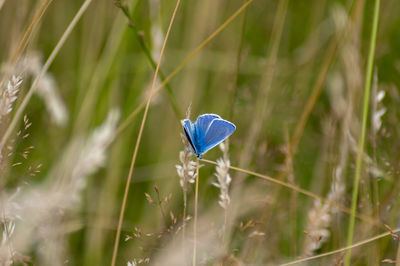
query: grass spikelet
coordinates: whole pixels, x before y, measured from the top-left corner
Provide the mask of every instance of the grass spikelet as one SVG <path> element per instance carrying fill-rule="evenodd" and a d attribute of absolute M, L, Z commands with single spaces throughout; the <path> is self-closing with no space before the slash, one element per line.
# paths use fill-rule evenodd
<path fill-rule="evenodd" d="M 113 0 L 109 1 L 0 0 L 0 119 L 0 265 L 186 265 L 361 265 L 400 264 L 400 200 L 400 86 L 399 19 L 400 1 L 313 1 L 311 6 L 299 1 L 256 1 L 252 0 L 214 1 Z M 234 149 L 232 139 L 228 139 L 215 150 L 202 156 L 223 134 L 224 122 L 196 123 L 185 136 L 181 119 L 190 119 L 191 107 L 198 118 L 203 114 L 223 114 L 236 125 Z"/>
<path fill-rule="evenodd" d="M 196 176 L 196 162 L 192 160 L 193 156 L 189 149 L 188 143 L 186 137 L 181 134 L 181 137 L 185 147 L 179 154 L 180 162 L 183 164 L 179 165 L 176 165 L 177 172 L 179 177 L 180 177 L 180 184 L 185 194 L 186 192 L 187 194 L 188 190 L 189 183 L 194 183 Z"/>
<path fill-rule="evenodd" d="M 187 211 L 187 195 L 190 183 L 194 183 L 196 179 L 196 162 L 192 160 L 193 156 L 189 149 L 189 144 L 185 136 L 181 133 L 181 137 L 185 147 L 179 154 L 179 157 L 182 164 L 180 165 L 176 165 L 177 172 L 180 179 L 180 186 L 182 187 L 184 200 L 183 201 L 183 235 L 184 237 L 186 219 Z"/>
<path fill-rule="evenodd" d="M 224 241 L 226 236 L 226 232 L 228 220 L 228 208 L 230 203 L 229 188 L 232 179 L 229 173 L 230 164 L 229 155 L 229 140 L 225 140 L 227 141 L 222 142 L 219 146 L 223 154 L 222 158 L 217 159 L 217 163 L 215 175 L 218 181 L 213 183 L 214 186 L 220 189 L 219 200 L 218 202 L 221 207 L 224 208 L 224 223 L 222 229 L 222 240 Z"/>
<path fill-rule="evenodd" d="M 313 207 L 308 214 L 308 223 L 306 231 L 305 230 L 306 236 L 303 254 L 307 256 L 314 254 L 315 251 L 320 248 L 323 243 L 326 242 L 330 235 L 330 231 L 328 230 L 331 220 L 330 210 L 330 206 L 326 204 L 322 204 L 320 200 L 316 200 Z"/>
<path fill-rule="evenodd" d="M 217 158 L 217 163 L 215 176 L 217 177 L 217 182 L 213 183 L 214 186 L 220 189 L 219 202 L 220 206 L 226 210 L 228 207 L 230 203 L 229 190 L 229 186 L 231 182 L 231 178 L 229 172 L 230 165 L 229 154 L 229 148 L 227 142 L 222 142 L 219 146 L 221 150 L 223 153 L 223 157 L 218 159 Z"/>
<path fill-rule="evenodd" d="M 303 249 L 303 254 L 307 256 L 313 255 L 322 245 L 322 244 L 328 240 L 331 234 L 329 230 L 330 225 L 332 218 L 333 213 L 337 212 L 337 208 L 336 208 L 331 205 L 326 203 L 322 203 L 320 200 L 316 200 L 313 207 L 308 214 L 306 234 L 306 238 L 304 242 Z M 334 179 L 332 183 L 330 192 L 328 194 L 327 198 L 330 202 L 334 202 L 339 203 L 342 196 L 344 192 L 344 186 L 342 182 L 340 169 L 337 169 L 335 175 Z"/>
<path fill-rule="evenodd" d="M 19 76 L 12 76 L 10 80 L 8 82 L 6 87 L 2 88 L 2 91 L 0 95 L 0 121 L 5 116 L 11 112 L 13 107 L 13 104 L 17 98 L 17 94 L 21 86 L 22 82 L 22 78 Z"/>
<path fill-rule="evenodd" d="M 372 93 L 373 98 L 372 101 L 372 114 L 371 121 L 373 133 L 374 138 L 376 134 L 381 128 L 382 124 L 382 118 L 384 114 L 385 114 L 387 110 L 385 106 L 383 104 L 383 100 L 386 94 L 384 90 L 378 90 L 378 76 L 376 68 L 373 76 Z"/>
<path fill-rule="evenodd" d="M 74 191 L 79 192 L 84 188 L 86 181 L 85 177 L 94 173 L 101 167 L 103 166 L 106 160 L 106 150 L 107 148 L 114 138 L 116 127 L 119 120 L 119 111 L 116 109 L 112 109 L 109 113 L 104 123 L 93 131 L 93 132 L 81 149 L 80 153 L 74 155 L 70 154 L 67 156 L 72 156 L 65 161 L 71 161 L 72 158 L 76 158 L 71 171 L 71 179 L 72 183 L 75 187 Z"/>
<path fill-rule="evenodd" d="M 115 109 L 110 111 L 104 123 L 94 130 L 92 134 L 85 139 L 81 138 L 75 139 L 65 151 L 60 161 L 50 172 L 48 181 L 36 187 L 26 188 L 19 193 L 20 197 L 11 196 L 3 200 L 1 205 L 4 216 L 21 219 L 21 223 L 16 230 L 15 242 L 16 250 L 24 252 L 30 245 L 34 244 L 38 245 L 38 253 L 40 264 L 55 265 L 62 265 L 61 261 L 65 258 L 62 235 L 66 233 L 65 228 L 63 233 L 61 224 L 71 219 L 67 214 L 73 214 L 78 210 L 82 203 L 81 194 L 86 185 L 88 176 L 95 173 L 99 168 L 103 166 L 106 160 L 106 149 L 114 138 L 117 124 L 119 117 L 119 112 Z"/>
<path fill-rule="evenodd" d="M 17 220 L 21 218 L 19 215 L 17 215 L 15 210 L 21 208 L 16 201 L 16 198 L 21 190 L 18 188 L 13 194 L 9 195 L 4 194 L 2 198 L 1 205 L 1 210 L 0 219 L 2 226 L 2 236 L 0 244 L 0 265 L 12 265 L 18 261 L 19 254 L 14 248 L 13 244 L 12 239 L 14 233 Z"/>

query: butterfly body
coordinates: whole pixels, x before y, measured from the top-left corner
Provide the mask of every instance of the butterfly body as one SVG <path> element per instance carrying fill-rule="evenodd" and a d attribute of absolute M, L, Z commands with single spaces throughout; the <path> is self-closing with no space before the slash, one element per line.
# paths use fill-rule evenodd
<path fill-rule="evenodd" d="M 234 132 L 236 128 L 234 124 L 228 121 L 223 119 L 219 116 L 215 114 L 204 114 L 199 116 L 195 122 L 190 121 L 189 119 L 185 119 L 181 121 L 184 131 L 189 143 L 193 153 L 199 158 L 201 158 L 202 154 L 206 152 L 214 147 L 219 144 L 227 138 Z"/>

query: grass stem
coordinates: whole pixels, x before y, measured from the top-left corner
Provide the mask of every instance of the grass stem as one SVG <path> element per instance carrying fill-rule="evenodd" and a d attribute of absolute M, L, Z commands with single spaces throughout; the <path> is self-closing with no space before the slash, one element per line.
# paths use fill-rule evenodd
<path fill-rule="evenodd" d="M 150 50 L 146 44 L 144 40 L 143 35 L 139 30 L 134 22 L 127 5 L 122 4 L 119 0 L 115 1 L 115 5 L 120 8 L 123 13 L 128 20 L 128 25 L 133 31 L 138 42 L 150 64 L 154 70 L 158 67 L 155 60 L 154 60 Z M 172 108 L 178 120 L 184 116 L 180 109 L 177 103 L 172 89 L 168 83 L 165 83 L 165 85 Z M 159 78 L 160 77 L 161 81 L 165 81 L 165 76 L 159 68 L 158 73 Z"/>
<path fill-rule="evenodd" d="M 25 109 L 32 96 L 38 85 L 40 80 L 47 71 L 50 66 L 66 41 L 80 19 L 92 1 L 93 0 L 86 0 L 82 5 L 70 23 L 60 39 L 40 71 L 39 75 L 36 77 L 31 86 L 17 110 L 0 142 L 0 151 L 2 150 L 11 134 L 15 128 Z"/>
<path fill-rule="evenodd" d="M 197 245 L 197 229 L 198 209 L 198 196 L 199 176 L 199 159 L 197 159 L 196 174 L 196 178 L 195 195 L 194 214 L 194 220 L 193 231 L 194 235 L 193 250 L 193 261 L 192 265 L 195 266 L 196 266 Z"/>
<path fill-rule="evenodd" d="M 134 167 L 143 131 L 149 108 L 157 78 L 158 71 L 161 63 L 162 56 L 163 56 L 166 44 L 173 23 L 181 0 L 177 0 L 173 13 L 171 17 L 169 25 L 160 53 L 156 69 L 154 75 L 151 88 L 150 86 L 150 96 L 147 100 L 144 113 L 141 124 L 136 143 L 132 158 L 127 180 L 119 217 L 118 226 L 115 239 L 112 260 L 111 265 L 115 266 L 118 250 L 120 237 L 126 204 L 133 172 Z"/>
<path fill-rule="evenodd" d="M 354 248 L 359 247 L 377 240 L 385 237 L 390 236 L 394 233 L 396 233 L 400 232 L 400 228 L 396 228 L 390 232 L 386 232 L 375 236 L 370 238 L 342 248 L 328 252 L 309 257 L 304 258 L 290 262 L 282 264 L 279 265 L 281 266 L 285 266 L 299 264 L 304 265 L 300 263 L 302 263 L 324 257 L 337 254 L 350 250 Z"/>
<path fill-rule="evenodd" d="M 209 43 L 220 33 L 242 12 L 255 0 L 249 0 L 245 3 L 233 14 L 219 27 L 205 40 L 175 69 L 172 73 L 168 75 L 159 87 L 155 89 L 153 93 L 151 93 L 148 97 L 152 97 L 158 93 L 161 89 L 165 87 L 167 83 L 181 71 L 203 48 Z M 118 127 L 116 135 L 118 135 L 125 129 L 126 129 L 140 111 L 145 107 L 145 103 L 141 103 L 134 111 L 132 111 L 123 123 Z"/>
<path fill-rule="evenodd" d="M 351 213 L 351 209 L 341 205 L 335 202 L 330 201 L 316 194 L 305 189 L 301 188 L 297 186 L 283 181 L 277 178 L 275 178 L 265 175 L 252 171 L 233 166 L 229 166 L 230 169 L 244 173 L 250 176 L 254 176 L 290 189 L 304 195 L 320 201 L 338 209 L 343 212 L 349 214 Z M 365 222 L 376 225 L 376 226 L 380 226 L 379 222 L 368 216 L 357 214 L 356 217 Z M 201 159 L 201 162 L 209 163 L 210 164 L 217 165 L 216 162 L 204 159 Z"/>
<path fill-rule="evenodd" d="M 357 207 L 359 184 L 360 177 L 364 151 L 365 138 L 367 125 L 368 115 L 368 111 L 370 96 L 371 86 L 373 71 L 373 64 L 375 52 L 376 42 L 376 38 L 378 26 L 379 14 L 380 0 L 375 0 L 373 20 L 371 31 L 371 35 L 365 79 L 364 88 L 363 112 L 362 117 L 362 124 L 361 135 L 359 140 L 357 154 L 355 175 L 353 189 L 352 199 L 351 212 L 348 230 L 347 241 L 347 245 L 350 246 L 352 245 L 354 232 L 356 211 Z M 344 264 L 346 266 L 350 265 L 351 253 L 351 249 L 348 249 L 346 252 Z"/>

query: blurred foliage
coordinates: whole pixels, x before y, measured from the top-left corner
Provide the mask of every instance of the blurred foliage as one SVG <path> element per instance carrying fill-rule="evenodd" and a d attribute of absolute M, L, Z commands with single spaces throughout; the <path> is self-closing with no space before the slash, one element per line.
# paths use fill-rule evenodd
<path fill-rule="evenodd" d="M 346 45 L 354 45 L 363 81 L 371 22 L 373 1 L 344 1 L 309 0 L 305 1 L 289 1 L 276 61 L 273 70 L 271 88 L 267 93 L 267 106 L 248 164 L 240 167 L 277 178 L 285 170 L 286 149 L 323 66 L 329 45 L 339 34 L 333 18 L 336 12 L 349 15 L 358 6 L 361 13 L 353 25 L 352 34 L 340 43 L 322 86 L 322 92 L 309 116 L 293 159 L 293 181 L 285 174 L 285 180 L 324 197 L 328 193 L 340 156 L 340 145 L 343 132 L 342 117 L 334 113 L 334 105 L 339 104 L 329 91 L 338 89 L 332 85 L 332 78 L 336 73 L 343 80 L 340 95 L 346 102 L 348 90 L 354 90 L 353 112 L 351 130 L 353 138 L 358 140 L 363 86 L 349 88 L 346 79 L 349 70 L 344 66 L 346 57 L 342 52 Z M 147 97 L 154 71 L 121 10 L 109 1 L 93 1 L 48 70 L 56 79 L 59 92 L 69 111 L 70 119 L 64 127 L 53 124 L 43 101 L 34 95 L 24 113 L 32 123 L 29 138 L 18 142 L 15 148 L 18 152 L 31 145 L 35 148 L 21 166 L 12 167 L 8 175 L 1 175 L 10 190 L 18 186 L 32 186 L 43 181 L 70 141 L 78 136 L 85 135 L 102 122 L 112 107 L 120 107 L 123 122 Z M 231 165 L 238 166 L 253 123 L 257 123 L 256 103 L 263 94 L 263 80 L 270 75 L 268 64 L 273 41 L 274 21 L 279 1 L 255 1 L 206 46 L 169 82 L 179 109 L 183 114 L 191 105 L 191 120 L 203 113 L 215 113 L 227 118 L 233 105 L 232 120 L 238 129 L 230 139 Z M 165 226 L 158 209 L 147 202 L 144 193 L 155 195 L 153 187 L 156 183 L 162 195 L 173 194 L 167 209 L 182 219 L 182 193 L 175 167 L 179 162 L 178 153 L 182 151 L 180 117 L 176 117 L 165 89 L 152 99 L 131 184 L 118 257 L 118 265 L 123 265 L 134 258 L 153 257 L 168 243 L 167 238 L 123 241 L 137 227 L 146 232 L 159 232 Z M 373 177 L 364 166 L 359 212 L 375 217 L 394 228 L 398 225 L 399 152 L 400 52 L 400 2 L 395 0 L 382 1 L 375 61 L 378 77 L 378 87 L 387 93 L 382 103 L 387 109 L 381 129 L 375 139 L 371 135 L 371 124 L 368 128 L 367 153 L 374 160 L 373 166 L 383 171 L 384 176 Z M 302 255 L 308 212 L 313 205 L 313 200 L 283 188 L 272 208 L 268 203 L 276 190 L 276 185 L 247 175 L 245 182 L 234 185 L 245 194 L 232 199 L 253 206 L 233 221 L 233 231 L 228 250 L 244 263 L 276 264 Z M 66 236 L 67 262 L 71 265 L 106 265 L 110 263 L 122 196 L 143 112 L 140 112 L 109 148 L 109 155 L 105 167 L 89 178 L 78 216 L 82 227 Z M 160 70 L 167 76 L 204 40 L 243 4 L 243 0 L 188 0 L 181 3 L 166 48 Z M 140 34 L 156 60 L 176 1 L 133 0 L 124 1 Z M 6 0 L 0 11 L 0 62 L 6 66 L 42 1 L 22 0 Z M 38 51 L 46 59 L 83 2 L 53 0 L 35 29 L 25 52 Z M 396 257 L 397 243 L 388 238 L 354 251 L 354 263 L 360 265 L 374 265 L 384 259 Z M 205 164 L 200 173 L 200 214 L 218 206 L 218 190 L 210 184 L 215 181 L 213 165 Z M 344 246 L 347 227 L 347 214 L 339 214 L 330 228 L 331 237 L 317 252 L 330 251 Z M 249 220 L 260 221 L 265 211 L 270 213 L 261 240 L 255 240 L 259 246 L 252 254 L 249 250 L 256 245 L 239 230 L 239 224 Z M 342 204 L 350 207 L 355 153 L 350 149 L 345 177 L 346 191 Z M 383 226 L 372 229 L 358 221 L 355 242 L 385 231 Z M 43 164 L 40 174 L 34 177 L 26 176 L 28 166 Z M 215 148 L 204 157 L 214 161 L 222 154 Z M 23 95 L 29 88 L 33 78 L 27 78 L 19 95 Z M 379 197 L 381 215 L 374 212 L 373 199 Z M 190 192 L 188 211 L 192 215 L 194 194 Z M 239 70 L 236 74 L 238 52 L 240 41 L 242 45 Z M 376 178 L 380 194 L 374 195 L 372 182 Z M 333 263 L 341 258 L 323 258 L 319 263 Z M 231 174 L 234 180 L 238 174 L 232 170 Z M 17 154 L 12 160 L 21 161 Z M 35 258 L 34 246 L 30 255 Z M 293 206 L 292 193 L 297 205 Z"/>

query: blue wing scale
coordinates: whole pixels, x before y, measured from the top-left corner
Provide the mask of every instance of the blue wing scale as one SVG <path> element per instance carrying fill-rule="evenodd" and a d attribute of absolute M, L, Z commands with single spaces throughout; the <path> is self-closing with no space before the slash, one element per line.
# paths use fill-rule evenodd
<path fill-rule="evenodd" d="M 199 139 L 203 139 L 212 121 L 216 119 L 221 119 L 221 117 L 215 114 L 204 114 L 200 116 L 199 116 L 194 124 L 196 132 L 196 136 L 197 135 Z"/>
<path fill-rule="evenodd" d="M 234 132 L 236 128 L 234 124 L 228 121 L 221 119 L 214 119 L 209 126 L 209 127 L 207 131 L 204 136 L 204 138 L 201 142 L 200 148 L 198 152 L 203 153 L 211 149 L 219 144 L 227 138 Z"/>

